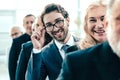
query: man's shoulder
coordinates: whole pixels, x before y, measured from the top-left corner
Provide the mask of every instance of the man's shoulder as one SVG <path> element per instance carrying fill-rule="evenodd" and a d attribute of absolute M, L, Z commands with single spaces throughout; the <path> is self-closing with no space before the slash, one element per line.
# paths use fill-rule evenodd
<path fill-rule="evenodd" d="M 50 43 L 43 47 L 41 53 L 42 51 L 43 55 L 49 55 L 50 54 L 51 55 L 57 52 L 59 52 L 57 47 L 54 41 L 51 41 Z"/>
<path fill-rule="evenodd" d="M 54 41 L 52 41 L 46 45 L 41 49 L 45 51 L 47 50 L 51 50 L 55 45 Z"/>
<path fill-rule="evenodd" d="M 22 46 L 27 47 L 25 48 L 29 47 L 27 48 L 32 47 L 33 47 L 32 41 L 28 41 L 28 42 L 22 44 Z"/>
<path fill-rule="evenodd" d="M 14 39 L 15 40 L 22 40 L 23 38 L 30 37 L 27 33 L 24 33 L 24 34 Z"/>
<path fill-rule="evenodd" d="M 69 52 L 71 53 L 66 56 L 69 57 L 78 58 L 76 57 L 80 58 L 81 56 L 81 60 L 83 58 L 93 57 L 91 56 L 97 55 L 95 56 L 99 55 L 99 52 L 100 54 L 103 50 L 103 48 L 104 44 L 106 44 L 106 43 L 102 43 L 97 45 L 96 45 L 92 47 L 81 50 L 73 51 L 75 52 Z"/>
<path fill-rule="evenodd" d="M 14 43 L 19 43 L 17 44 L 21 43 L 20 44 L 24 43 L 28 41 L 30 41 L 30 36 L 29 35 L 25 33 L 25 34 L 22 35 L 14 39 L 13 40 Z"/>

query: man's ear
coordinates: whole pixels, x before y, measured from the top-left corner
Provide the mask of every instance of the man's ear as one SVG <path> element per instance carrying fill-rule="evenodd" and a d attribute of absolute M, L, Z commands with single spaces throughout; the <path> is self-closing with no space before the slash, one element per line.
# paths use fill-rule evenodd
<path fill-rule="evenodd" d="M 110 20 L 109 22 L 110 18 L 110 17 L 108 13 L 106 13 L 105 20 L 106 27 L 110 26 L 109 25 Z"/>
<path fill-rule="evenodd" d="M 106 25 L 108 28 L 108 21 L 106 21 Z"/>
<path fill-rule="evenodd" d="M 25 28 L 25 24 L 23 22 L 23 28 Z"/>
<path fill-rule="evenodd" d="M 70 22 L 70 18 L 66 18 L 67 25 L 69 26 Z"/>
<path fill-rule="evenodd" d="M 70 18 L 66 18 L 67 22 L 70 22 Z"/>

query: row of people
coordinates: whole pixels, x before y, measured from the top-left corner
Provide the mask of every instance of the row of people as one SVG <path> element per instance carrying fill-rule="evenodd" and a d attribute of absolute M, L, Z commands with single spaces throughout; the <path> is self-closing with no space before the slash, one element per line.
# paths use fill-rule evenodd
<path fill-rule="evenodd" d="M 119 48 L 119 14 L 114 11 L 120 10 L 119 9 L 120 0 L 111 0 L 109 10 L 110 8 L 110 16 L 111 16 L 109 20 L 110 22 L 108 24 L 106 14 L 107 6 L 100 1 L 90 4 L 87 9 L 84 21 L 84 30 L 86 34 L 85 38 L 84 39 L 80 39 L 70 33 L 69 29 L 70 25 L 70 22 L 69 13 L 60 5 L 52 3 L 47 5 L 42 13 L 36 20 L 35 24 L 31 23 L 35 26 L 35 31 L 31 32 L 30 29 L 25 31 L 30 33 L 31 37 L 31 41 L 27 42 L 28 41 L 22 41 L 19 45 L 18 43 L 20 40 L 19 41 L 15 39 L 12 41 L 17 45 L 12 45 L 10 52 L 9 61 L 9 66 L 10 80 L 25 80 L 25 74 L 26 76 L 26 80 L 45 80 L 48 75 L 49 80 L 87 80 L 91 79 L 96 80 L 119 80 L 120 78 L 120 73 L 119 69 L 120 65 L 119 56 L 120 55 Z M 65 45 L 69 46 L 69 48 L 67 48 L 67 52 L 63 50 Z M 19 48 L 19 51 L 16 51 L 17 47 Z M 108 29 L 108 33 L 106 34 L 106 33 Z M 19 60 L 18 61 L 18 56 L 19 56 Z M 22 46 L 20 45 L 23 44 Z M 63 62 L 63 67 L 62 65 Z"/>
<path fill-rule="evenodd" d="M 8 69 L 10 77 L 10 80 L 15 80 L 16 69 L 17 65 L 18 58 L 21 50 L 21 45 L 26 42 L 31 40 L 30 37 L 30 36 L 32 32 L 32 25 L 35 19 L 35 16 L 31 14 L 29 14 L 25 16 L 23 20 L 23 25 L 25 29 L 26 32 L 22 35 L 21 36 L 14 39 L 13 39 L 11 48 L 10 49 L 8 63 Z"/>
<path fill-rule="evenodd" d="M 84 40 L 80 40 L 80 44 L 77 44 L 80 46 L 74 47 L 72 46 L 77 45 L 76 41 L 77 42 L 79 43 L 79 39 L 74 36 L 71 35 L 69 30 L 69 26 L 70 20 L 68 13 L 62 6 L 54 4 L 50 4 L 46 6 L 42 14 L 41 13 L 41 18 L 45 27 L 47 32 L 53 37 L 53 41 L 49 44 L 43 48 L 42 48 L 43 43 L 35 45 L 35 47 L 33 48 L 40 49 L 37 52 L 33 51 L 33 70 L 34 72 L 33 75 L 33 79 L 36 80 L 45 80 L 48 75 L 49 79 L 50 80 L 56 80 L 60 72 L 62 63 L 66 55 L 62 48 L 66 44 L 73 47 L 74 48 L 68 48 L 69 53 L 70 52 L 79 49 L 84 49 L 93 46 L 102 42 L 106 41 L 106 21 L 105 17 L 106 11 L 106 5 L 102 4 L 102 2 L 97 2 L 99 3 L 95 3 L 91 4 L 86 15 L 85 20 L 85 24 L 84 28 L 87 34 Z M 36 38 L 32 38 L 32 40 L 36 40 Z M 37 42 L 33 41 L 33 45 L 34 44 Z M 42 37 L 39 36 L 41 40 Z M 34 69 L 37 67 L 39 69 Z M 36 64 L 40 64 L 41 65 L 36 65 Z M 39 59 L 39 61 L 37 60 L 35 59 Z M 34 70 L 38 70 L 36 71 L 35 72 Z M 76 63 L 77 64 L 80 62 Z"/>
<path fill-rule="evenodd" d="M 34 15 L 30 14 L 29 14 L 25 16 L 23 20 L 24 26 L 26 30 L 26 33 L 20 36 L 20 34 L 18 33 L 22 32 L 20 28 L 21 27 L 16 26 L 12 27 L 11 30 L 11 36 L 13 39 L 12 45 L 11 48 L 9 55 L 8 69 L 9 71 L 10 80 L 25 80 L 25 76 L 27 68 L 28 63 L 30 58 L 33 47 L 30 37 L 31 37 L 31 33 L 35 33 L 33 32 L 38 31 L 39 33 L 40 29 L 41 28 L 43 27 L 41 21 L 40 17 L 39 15 L 36 19 Z M 45 32 L 45 41 L 44 45 L 48 44 L 52 39 L 52 37 L 47 34 L 49 33 Z M 28 80 L 31 78 L 26 79 Z M 19 49 L 16 48 L 20 47 L 19 48 Z M 25 39 L 26 37 L 26 40 L 24 40 Z M 33 18 L 34 16 L 34 20 Z M 29 40 L 28 38 L 29 36 Z M 24 36 L 25 35 L 27 36 Z M 22 40 L 23 38 L 23 41 Z M 17 43 L 18 42 L 20 43 Z"/>

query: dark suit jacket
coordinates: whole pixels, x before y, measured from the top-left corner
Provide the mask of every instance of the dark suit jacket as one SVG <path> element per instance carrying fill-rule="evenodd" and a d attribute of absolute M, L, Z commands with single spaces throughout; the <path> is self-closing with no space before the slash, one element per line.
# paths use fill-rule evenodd
<path fill-rule="evenodd" d="M 28 63 L 30 58 L 32 49 L 33 49 L 33 45 L 31 41 L 28 42 L 23 44 L 20 54 L 17 67 L 16 72 L 16 80 L 25 80 L 25 75 L 27 68 Z"/>
<path fill-rule="evenodd" d="M 13 39 L 12 45 L 10 51 L 9 55 L 8 68 L 9 72 L 10 80 L 15 80 L 15 76 L 17 64 L 19 54 L 20 54 L 21 49 L 21 45 L 26 42 L 29 41 L 30 41 L 30 36 L 29 35 L 25 33 L 26 34 L 24 34 L 17 38 Z"/>
<path fill-rule="evenodd" d="M 120 57 L 119 59 L 117 55 L 116 57 L 116 55 L 112 50 L 108 43 L 109 42 L 105 42 L 105 43 L 94 46 L 94 47 L 79 51 L 71 52 L 73 53 L 68 54 L 64 62 L 63 63 L 63 69 L 62 67 L 61 72 L 57 80 L 120 80 Z"/>
<path fill-rule="evenodd" d="M 69 52 L 71 52 L 79 50 L 78 46 L 76 45 L 72 45 L 74 46 L 70 46 L 67 50 L 67 54 Z"/>
<path fill-rule="evenodd" d="M 48 74 L 49 80 L 54 80 L 58 77 L 61 67 L 62 61 L 63 61 L 58 49 L 55 43 L 54 42 L 53 40 L 51 43 L 50 43 L 46 46 L 44 48 L 41 52 L 42 53 L 36 54 L 34 54 L 33 57 L 33 69 L 34 73 L 32 74 L 34 74 L 33 79 L 36 80 L 45 80 L 45 79 Z M 78 38 L 74 38 L 74 41 L 77 42 L 78 40 Z M 40 58 L 41 56 L 41 60 Z M 35 71 L 36 69 L 36 73 Z M 37 60 L 34 60 L 35 59 Z"/>

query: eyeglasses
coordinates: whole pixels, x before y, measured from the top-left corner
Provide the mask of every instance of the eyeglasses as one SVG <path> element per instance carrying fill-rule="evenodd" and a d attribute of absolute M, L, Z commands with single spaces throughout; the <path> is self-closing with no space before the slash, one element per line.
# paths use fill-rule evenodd
<path fill-rule="evenodd" d="M 55 24 L 50 23 L 45 25 L 46 30 L 48 31 L 52 31 L 54 27 L 54 26 L 58 28 L 65 26 L 64 25 L 64 20 L 59 20 L 54 23 Z"/>

